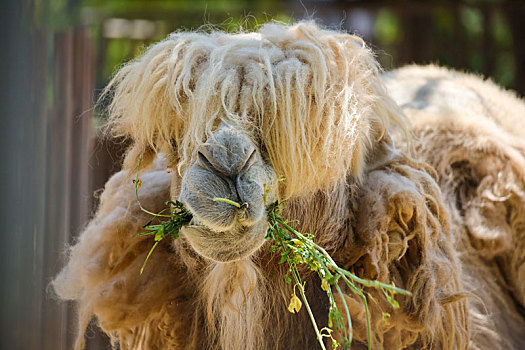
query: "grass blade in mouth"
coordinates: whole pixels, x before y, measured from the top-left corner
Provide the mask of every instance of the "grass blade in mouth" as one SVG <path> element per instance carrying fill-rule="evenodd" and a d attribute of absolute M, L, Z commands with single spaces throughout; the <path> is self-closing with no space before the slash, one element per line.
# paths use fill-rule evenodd
<path fill-rule="evenodd" d="M 248 203 L 243 203 L 241 204 L 229 199 L 225 198 L 222 198 L 217 197 L 213 198 L 213 201 L 218 202 L 223 202 L 231 205 L 241 209 L 243 208 L 247 208 L 248 207 Z"/>

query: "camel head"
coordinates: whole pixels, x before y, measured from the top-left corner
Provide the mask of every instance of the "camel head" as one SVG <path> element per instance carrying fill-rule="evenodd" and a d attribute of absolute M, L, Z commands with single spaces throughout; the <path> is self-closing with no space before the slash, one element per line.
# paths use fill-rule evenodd
<path fill-rule="evenodd" d="M 276 198 L 276 190 L 277 178 L 274 170 L 263 158 L 260 151 L 247 135 L 233 125 L 221 125 L 211 138 L 201 145 L 198 149 L 196 158 L 184 173 L 179 199 L 193 214 L 192 224 L 184 228 L 181 232 L 188 240 L 195 251 L 205 257 L 218 262 L 228 262 L 238 260 L 251 255 L 264 243 L 267 228 L 266 213 L 266 203 L 272 203 Z M 241 204 L 240 208 L 225 202 L 213 200 L 215 198 L 226 198 Z"/>
<path fill-rule="evenodd" d="M 264 185 L 270 189 L 265 202 L 310 196 L 319 191 L 328 192 L 335 187 L 346 184 L 349 176 L 360 179 L 374 147 L 385 137 L 390 124 L 402 125 L 402 114 L 397 106 L 387 95 L 379 79 L 380 69 L 371 52 L 359 37 L 323 29 L 310 22 L 302 22 L 292 26 L 266 24 L 255 33 L 193 32 L 178 32 L 148 49 L 144 54 L 121 69 L 106 89 L 106 93 L 111 101 L 109 125 L 114 134 L 131 138 L 133 144 L 124 164 L 124 169 L 135 172 L 138 155 L 150 153 L 150 160 L 158 153 L 165 155 L 173 172 L 172 199 L 180 199 L 194 215 L 193 225 L 187 227 L 181 232 L 199 254 L 216 261 L 235 261 L 251 255 L 263 244 L 267 226 L 265 212 Z M 213 199 L 217 197 L 229 199 L 242 204 L 240 208 Z"/>

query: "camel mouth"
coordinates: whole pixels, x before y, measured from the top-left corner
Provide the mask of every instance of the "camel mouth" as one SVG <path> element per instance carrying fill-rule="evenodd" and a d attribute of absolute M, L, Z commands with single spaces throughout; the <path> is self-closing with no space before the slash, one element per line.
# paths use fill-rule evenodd
<path fill-rule="evenodd" d="M 193 215 L 194 220 L 191 226 L 185 227 L 182 231 L 195 251 L 201 255 L 217 262 L 228 262 L 240 260 L 251 256 L 264 244 L 268 225 L 266 199 L 272 200 L 276 197 L 277 177 L 273 168 L 263 157 L 251 138 L 237 125 L 224 124 L 220 125 L 210 138 L 199 147 L 194 160 L 182 177 L 179 199 Z"/>
<path fill-rule="evenodd" d="M 252 204 L 245 202 L 236 207 L 227 203 L 215 202 L 211 200 L 208 202 L 212 203 L 214 209 L 213 213 L 209 209 L 205 211 L 194 208 L 191 204 L 183 200 L 183 204 L 192 215 L 191 226 L 201 226 L 217 233 L 223 233 L 234 230 L 241 227 L 250 227 L 256 225 L 259 221 L 264 219 L 264 214 L 267 212 L 265 207 L 258 208 L 253 202 Z"/>
<path fill-rule="evenodd" d="M 189 225 L 182 228 L 181 233 L 188 241 L 192 247 L 199 255 L 216 262 L 224 263 L 242 260 L 248 258 L 257 252 L 260 247 L 264 244 L 268 225 L 267 214 L 267 207 L 262 199 L 250 199 L 238 206 L 232 205 L 227 202 L 213 201 L 214 196 L 194 196 L 190 194 L 179 198 L 194 217 Z"/>

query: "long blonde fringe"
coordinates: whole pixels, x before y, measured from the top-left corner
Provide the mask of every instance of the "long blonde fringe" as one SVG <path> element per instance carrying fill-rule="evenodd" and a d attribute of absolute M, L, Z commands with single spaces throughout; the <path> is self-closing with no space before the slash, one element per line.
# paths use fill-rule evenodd
<path fill-rule="evenodd" d="M 124 66 L 114 77 L 104 92 L 112 101 L 108 109 L 110 117 L 109 128 L 114 135 L 131 137 L 139 149 L 149 148 L 176 155 L 174 163 L 181 175 L 190 163 L 198 146 L 208 138 L 221 121 L 236 123 L 249 133 L 257 145 L 264 145 L 263 151 L 278 175 L 285 177 L 280 190 L 283 198 L 328 188 L 350 175 L 360 178 L 368 150 L 385 132 L 390 125 L 396 124 L 403 129 L 406 124 L 398 107 L 387 95 L 379 79 L 380 69 L 371 51 L 359 37 L 323 29 L 312 22 L 301 22 L 295 25 L 265 24 L 257 33 L 191 32 L 179 32 L 152 46 L 140 57 Z"/>

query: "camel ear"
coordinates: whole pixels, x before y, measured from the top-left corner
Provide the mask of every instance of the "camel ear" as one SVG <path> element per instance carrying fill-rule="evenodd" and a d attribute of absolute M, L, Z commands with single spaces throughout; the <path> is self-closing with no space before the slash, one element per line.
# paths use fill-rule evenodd
<path fill-rule="evenodd" d="M 502 152 L 498 154 L 479 154 L 469 160 L 463 160 L 460 165 L 452 166 L 455 180 L 461 179 L 458 183 L 459 187 L 457 191 L 460 200 L 458 201 L 459 209 L 464 212 L 465 224 L 469 232 L 472 245 L 486 257 L 491 258 L 511 249 L 515 238 L 513 233 L 516 229 L 512 218 L 525 209 L 525 204 L 522 197 L 525 189 L 525 183 L 520 175 L 521 164 L 515 162 L 516 157 L 506 156 L 501 156 Z"/>
<path fill-rule="evenodd" d="M 472 243 L 478 250 L 483 251 L 485 256 L 493 257 L 511 248 L 512 242 L 512 231 L 507 219 L 509 213 L 505 201 L 505 197 L 492 200 L 480 195 L 472 200 L 465 211 L 465 222 L 470 234 Z"/>

